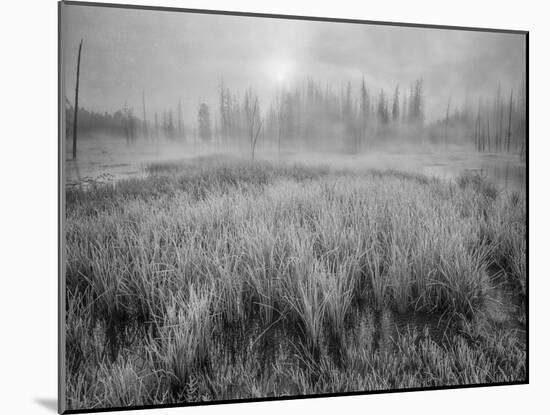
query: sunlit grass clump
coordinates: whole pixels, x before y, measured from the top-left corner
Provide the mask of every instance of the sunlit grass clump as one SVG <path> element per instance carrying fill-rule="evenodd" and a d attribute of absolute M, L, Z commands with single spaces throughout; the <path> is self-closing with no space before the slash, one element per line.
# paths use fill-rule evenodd
<path fill-rule="evenodd" d="M 517 325 L 502 326 L 482 318 L 494 302 L 494 292 L 505 283 L 519 296 L 526 294 L 525 200 L 522 196 L 502 193 L 479 179 L 463 178 L 455 184 L 397 172 L 333 172 L 328 169 L 208 159 L 190 163 L 149 166 L 147 178 L 122 181 L 113 186 L 67 191 L 67 315 L 68 402 L 70 409 L 347 391 L 524 380 L 526 374 L 524 341 Z M 385 315 L 411 316 L 408 331 L 397 331 L 383 322 Z M 429 325 L 416 324 L 416 316 L 435 321 L 444 334 L 431 336 Z"/>

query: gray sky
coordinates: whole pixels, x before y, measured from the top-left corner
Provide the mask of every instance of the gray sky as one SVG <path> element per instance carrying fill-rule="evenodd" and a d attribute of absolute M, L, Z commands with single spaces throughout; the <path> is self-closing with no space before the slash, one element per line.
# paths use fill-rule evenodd
<path fill-rule="evenodd" d="M 350 80 L 356 91 L 363 75 L 370 90 L 377 95 L 381 87 L 391 94 L 396 84 L 408 89 L 411 82 L 422 76 L 425 84 L 427 119 L 433 119 L 443 115 L 448 98 L 452 95 L 454 103 L 462 104 L 467 93 L 472 101 L 482 95 L 493 95 L 500 81 L 505 92 L 519 85 L 525 69 L 524 37 L 520 35 L 323 22 L 300 21 L 236 16 L 211 15 L 77 6 L 63 6 L 63 43 L 66 96 L 73 102 L 77 50 L 80 39 L 84 39 L 81 67 L 80 106 L 99 111 L 111 111 L 122 108 L 126 100 L 141 115 L 141 95 L 144 90 L 150 119 L 153 112 L 175 107 L 181 98 L 186 122 L 194 122 L 199 102 L 204 102 L 217 109 L 217 88 L 222 77 L 233 92 L 243 93 L 249 85 L 257 89 L 264 109 L 278 85 L 292 86 L 308 77 L 330 85 L 337 91 Z"/>

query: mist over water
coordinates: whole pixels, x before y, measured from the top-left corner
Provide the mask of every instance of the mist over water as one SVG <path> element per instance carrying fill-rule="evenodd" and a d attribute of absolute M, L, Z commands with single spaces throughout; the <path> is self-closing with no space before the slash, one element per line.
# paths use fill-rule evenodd
<path fill-rule="evenodd" d="M 435 148 L 415 152 L 409 147 L 394 147 L 390 149 L 380 149 L 367 153 L 354 155 L 334 153 L 321 153 L 303 150 L 294 152 L 289 151 L 279 154 L 272 149 L 258 152 L 258 159 L 289 164 L 297 164 L 313 166 L 326 166 L 334 170 L 362 171 L 371 169 L 380 170 L 395 170 L 416 173 L 449 181 L 454 181 L 463 174 L 477 174 L 496 184 L 499 189 L 524 193 L 526 188 L 526 164 L 519 159 L 518 154 L 484 154 L 457 147 L 450 150 Z M 126 144 L 123 137 L 110 137 L 104 135 L 100 137 L 88 137 L 79 143 L 82 156 L 75 162 L 69 156 L 66 161 L 66 183 L 70 186 L 84 186 L 94 183 L 114 183 L 121 179 L 146 176 L 146 167 L 152 163 L 167 162 L 185 162 L 200 157 L 208 156 L 229 157 L 236 160 L 250 158 L 246 150 L 225 148 L 221 145 L 211 145 L 191 144 L 183 146 L 177 143 L 148 143 L 142 142 L 132 145 Z M 70 154 L 72 143 L 66 140 L 66 154 Z"/>

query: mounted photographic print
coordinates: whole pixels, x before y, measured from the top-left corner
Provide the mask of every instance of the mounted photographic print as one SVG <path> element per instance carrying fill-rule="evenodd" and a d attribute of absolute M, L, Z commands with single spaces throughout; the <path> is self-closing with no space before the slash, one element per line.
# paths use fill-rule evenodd
<path fill-rule="evenodd" d="M 528 32 L 215 11 L 61 2 L 59 6 L 60 227 L 60 332 L 59 411 L 70 412 L 159 407 L 489 385 L 528 383 L 528 281 L 527 210 L 528 116 Z"/>

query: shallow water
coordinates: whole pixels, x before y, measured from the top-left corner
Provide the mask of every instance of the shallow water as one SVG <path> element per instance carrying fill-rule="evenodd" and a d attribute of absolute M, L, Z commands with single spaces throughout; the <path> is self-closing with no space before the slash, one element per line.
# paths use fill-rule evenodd
<path fill-rule="evenodd" d="M 199 146 L 186 146 L 176 143 L 139 142 L 135 144 L 127 144 L 124 139 L 100 138 L 85 137 L 79 141 L 78 146 L 77 161 L 72 160 L 72 142 L 66 141 L 65 154 L 64 173 L 67 186 L 86 186 L 96 183 L 112 183 L 125 178 L 146 177 L 145 167 L 151 163 L 155 162 L 181 160 L 196 157 L 202 154 L 207 154 L 212 150 L 203 148 Z"/>
<path fill-rule="evenodd" d="M 462 151 L 449 152 L 433 151 L 418 153 L 397 153 L 393 152 L 387 153 L 375 152 L 370 154 L 354 155 L 329 155 L 324 156 L 300 155 L 286 155 L 286 159 L 307 164 L 316 164 L 324 162 L 335 168 L 397 170 L 412 173 L 417 173 L 446 180 L 454 180 L 463 174 L 478 174 L 495 184 L 500 189 L 524 193 L 526 188 L 526 164 L 520 161 L 519 154 L 491 154 Z"/>
<path fill-rule="evenodd" d="M 300 357 L 304 353 L 315 361 L 316 354 L 324 350 L 333 360 L 336 365 L 345 365 L 346 361 L 342 359 L 350 347 L 366 350 L 370 353 L 390 354 L 395 352 L 401 336 L 415 333 L 419 341 L 428 339 L 444 349 L 456 340 L 456 335 L 463 334 L 468 338 L 474 333 L 486 331 L 495 332 L 495 327 L 514 331 L 517 338 L 522 344 L 526 344 L 525 324 L 518 321 L 519 309 L 525 305 L 504 287 L 495 287 L 490 294 L 493 300 L 488 303 L 486 310 L 481 312 L 467 324 L 472 324 L 469 329 L 461 325 L 462 321 L 449 319 L 440 314 L 418 313 L 398 313 L 387 308 L 377 312 L 368 306 L 359 306 L 352 312 L 341 342 L 330 338 L 329 331 L 326 326 L 320 341 L 325 345 L 316 351 L 305 348 L 305 339 L 301 338 L 299 327 L 283 320 L 263 328 L 256 321 L 249 327 L 242 327 L 237 330 L 224 330 L 222 334 L 217 336 L 214 340 L 233 363 L 241 359 L 252 359 L 268 373 L 277 365 L 290 366 L 302 366 L 306 362 Z"/>
<path fill-rule="evenodd" d="M 496 184 L 499 188 L 510 191 L 525 192 L 526 186 L 526 169 L 525 165 L 503 157 L 497 160 L 487 159 L 480 162 L 473 161 L 453 164 L 454 163 L 440 165 L 436 164 L 424 166 L 423 173 L 427 175 L 452 180 L 464 173 L 479 175 Z"/>
<path fill-rule="evenodd" d="M 456 151 L 425 151 L 421 153 L 375 152 L 357 155 L 341 154 L 285 153 L 280 156 L 276 153 L 259 153 L 258 158 L 275 161 L 280 160 L 287 163 L 298 163 L 308 165 L 327 165 L 335 169 L 349 169 L 354 170 L 377 169 L 383 170 L 388 169 L 417 173 L 446 180 L 453 180 L 465 173 L 479 174 L 495 184 L 501 189 L 524 193 L 526 188 L 526 167 L 517 154 L 489 154 L 458 150 Z M 93 183 L 111 183 L 125 178 L 146 176 L 145 168 L 148 164 L 156 162 L 185 160 L 210 154 L 229 154 L 238 157 L 239 153 L 234 150 L 230 151 L 215 144 L 208 146 L 193 144 L 185 146 L 172 142 L 126 144 L 124 139 L 112 139 L 104 138 L 86 138 L 79 141 L 78 161 L 70 160 L 72 144 L 67 140 L 65 151 L 66 156 L 65 169 L 66 182 L 68 186 L 86 186 Z"/>

